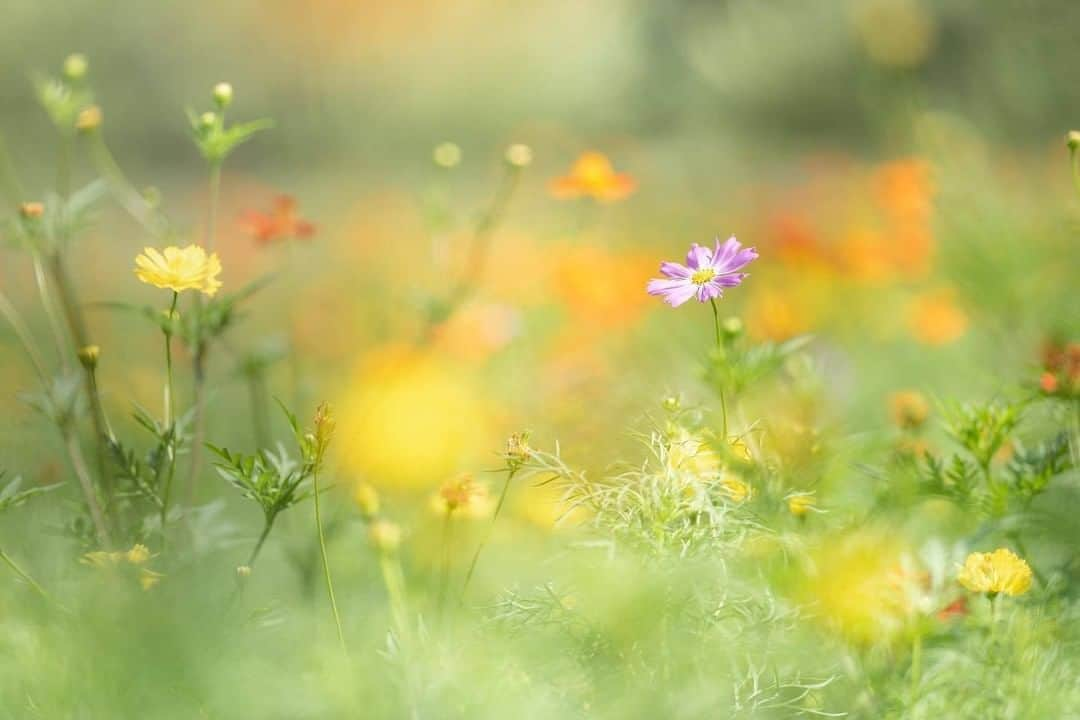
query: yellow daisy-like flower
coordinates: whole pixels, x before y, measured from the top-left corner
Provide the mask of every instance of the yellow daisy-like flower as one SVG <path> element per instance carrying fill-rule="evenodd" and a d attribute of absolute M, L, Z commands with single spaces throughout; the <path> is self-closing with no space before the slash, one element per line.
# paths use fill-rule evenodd
<path fill-rule="evenodd" d="M 740 503 L 752 498 L 753 494 L 753 489 L 751 485 L 741 478 L 731 473 L 724 473 L 721 477 L 720 482 L 720 486 L 725 495 L 733 502 Z"/>
<path fill-rule="evenodd" d="M 968 590 L 993 596 L 1002 593 L 1012 596 L 1021 595 L 1030 589 L 1032 582 L 1032 571 L 1026 562 L 1010 550 L 1005 548 L 1000 548 L 990 553 L 971 553 L 966 559 L 957 576 L 958 581 Z"/>
<path fill-rule="evenodd" d="M 167 247 L 161 252 L 148 246 L 135 260 L 135 274 L 142 282 L 179 293 L 186 290 L 198 290 L 209 296 L 213 296 L 222 285 L 217 278 L 221 271 L 221 263 L 216 253 L 207 254 L 201 246 L 190 245 L 182 249 L 174 246 Z"/>
<path fill-rule="evenodd" d="M 788 511 L 794 516 L 798 518 L 803 518 L 811 511 L 816 508 L 815 497 L 813 493 L 799 493 L 788 496 L 787 501 Z"/>

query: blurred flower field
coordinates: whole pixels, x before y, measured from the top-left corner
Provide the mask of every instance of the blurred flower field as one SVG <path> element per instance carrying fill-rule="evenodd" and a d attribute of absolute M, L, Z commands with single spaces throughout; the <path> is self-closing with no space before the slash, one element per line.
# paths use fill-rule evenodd
<path fill-rule="evenodd" d="M 92 0 L 55 4 L 14 0 L 0 35 L 0 183 L 0 718 L 797 718 L 1080 718 L 1080 252 L 1080 103 L 1072 93 L 1078 9 L 1063 1 L 1021 9 L 942 0 L 531 3 L 201 2 L 120 8 Z"/>

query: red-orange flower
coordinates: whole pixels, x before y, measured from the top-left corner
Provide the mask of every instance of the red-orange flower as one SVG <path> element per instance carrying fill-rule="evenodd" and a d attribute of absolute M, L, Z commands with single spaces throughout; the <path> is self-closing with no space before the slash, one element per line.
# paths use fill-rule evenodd
<path fill-rule="evenodd" d="M 550 191 L 555 197 L 564 198 L 590 197 L 602 201 L 613 201 L 628 197 L 636 188 L 637 182 L 630 174 L 616 173 L 610 161 L 604 154 L 597 152 L 585 152 L 575 162 L 567 175 L 550 181 Z"/>
<path fill-rule="evenodd" d="M 261 245 L 267 245 L 279 240 L 292 239 L 307 239 L 314 235 L 315 227 L 312 223 L 303 219 L 298 215 L 295 198 L 287 195 L 280 195 L 274 199 L 270 212 L 249 211 L 241 219 L 241 224 L 245 232 L 250 235 Z"/>

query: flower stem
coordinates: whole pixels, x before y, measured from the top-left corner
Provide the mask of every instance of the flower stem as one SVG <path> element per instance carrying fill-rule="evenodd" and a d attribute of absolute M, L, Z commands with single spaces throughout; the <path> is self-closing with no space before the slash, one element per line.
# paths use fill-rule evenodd
<path fill-rule="evenodd" d="M 262 530 L 252 551 L 246 564 L 250 568 L 254 568 L 255 562 L 273 526 L 273 519 L 269 518 L 264 520 L 264 525 Z"/>
<path fill-rule="evenodd" d="M 68 422 L 61 420 L 57 424 L 74 471 L 79 481 L 99 541 L 103 547 L 109 547 L 111 543 L 107 524 L 93 484 L 75 434 L 71 430 Z M 0 312 L 13 328 L 17 337 L 23 346 L 40 380 L 43 390 L 47 394 L 51 394 L 51 382 L 43 360 L 17 310 L 4 293 L 0 290 Z"/>
<path fill-rule="evenodd" d="M 461 599 L 463 600 L 475 570 L 482 551 L 491 538 L 496 523 L 507 496 L 510 485 L 517 471 L 517 468 L 510 468 L 507 473 L 506 479 L 502 488 L 491 522 L 488 526 L 485 536 L 477 548 L 470 563 L 461 592 Z"/>
<path fill-rule="evenodd" d="M 174 419 L 172 403 L 173 393 L 173 380 L 171 342 L 179 293 L 174 291 L 167 319 L 168 323 L 164 332 L 164 347 L 166 371 L 166 380 L 164 388 L 164 425 L 168 440 L 167 445 L 168 460 L 169 464 L 163 493 L 160 517 L 163 544 L 176 462 L 176 429 Z"/>
<path fill-rule="evenodd" d="M 445 608 L 445 598 L 447 589 L 449 582 L 449 570 L 451 553 L 450 550 L 452 530 L 452 519 L 453 509 L 448 509 L 444 517 L 442 533 L 442 538 L 443 552 L 440 571 L 440 576 L 438 596 L 438 617 L 442 618 Z"/>
<path fill-rule="evenodd" d="M 714 298 L 710 298 L 710 303 L 714 321 L 715 340 L 718 348 L 722 346 L 721 326 L 718 307 Z"/>
<path fill-rule="evenodd" d="M 340 618 L 333 587 L 326 549 L 325 539 L 321 517 L 320 493 L 318 481 L 318 473 L 316 469 L 312 475 L 316 526 L 325 581 L 339 641 L 344 655 L 348 657 L 347 647 L 345 641 Z"/>
<path fill-rule="evenodd" d="M 51 255 L 48 266 L 74 345 L 74 353 L 91 344 L 88 330 L 67 271 L 61 251 L 57 249 Z M 84 370 L 84 386 L 90 405 L 90 413 L 93 426 L 94 438 L 99 477 L 104 486 L 111 485 L 108 472 L 106 440 L 108 436 L 103 407 L 96 383 L 90 370 L 87 366 Z"/>
<path fill-rule="evenodd" d="M 201 462 L 202 448 L 205 436 L 206 374 L 208 339 L 203 337 L 202 327 L 197 325 L 195 335 L 195 346 L 192 354 L 194 394 L 194 409 L 191 454 L 187 486 L 189 502 L 194 500 Z M 221 162 L 210 163 L 206 241 L 206 251 L 211 253 L 215 243 L 220 190 L 221 170 Z M 202 314 L 202 295 L 195 295 L 195 322 L 201 324 Z"/>
<path fill-rule="evenodd" d="M 51 597 L 37 581 L 36 581 L 25 571 L 2 549 L 0 549 L 0 559 L 19 577 L 32 587 L 41 597 L 50 602 L 54 602 Z"/>
<path fill-rule="evenodd" d="M 717 390 L 720 401 L 722 417 L 722 436 L 725 443 L 728 441 L 728 418 L 725 394 L 722 387 L 718 385 Z M 715 340 L 718 349 L 722 348 L 722 341 L 721 326 L 718 307 L 714 298 L 710 298 L 710 302 L 714 321 Z"/>
<path fill-rule="evenodd" d="M 918 693 L 921 681 L 922 661 L 922 636 L 921 632 L 916 632 L 912 642 L 911 670 L 910 671 L 911 679 L 910 696 L 909 705 L 913 707 L 918 697 Z"/>

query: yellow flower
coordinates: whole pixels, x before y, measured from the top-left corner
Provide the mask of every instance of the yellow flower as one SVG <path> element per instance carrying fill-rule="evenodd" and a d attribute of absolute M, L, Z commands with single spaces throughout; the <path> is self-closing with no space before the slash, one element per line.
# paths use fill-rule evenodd
<path fill-rule="evenodd" d="M 729 499 L 736 503 L 741 503 L 751 498 L 753 494 L 753 489 L 747 482 L 735 475 L 729 473 L 725 473 L 720 480 L 720 485 L 722 490 Z"/>
<path fill-rule="evenodd" d="M 142 589 L 145 591 L 149 590 L 158 584 L 163 576 L 162 574 L 145 568 L 141 568 L 139 574 L 139 583 Z"/>
<path fill-rule="evenodd" d="M 895 425 L 904 430 L 916 429 L 924 424 L 930 413 L 929 404 L 924 396 L 917 391 L 908 390 L 895 392 L 889 397 L 889 404 L 890 414 Z"/>
<path fill-rule="evenodd" d="M 148 548 L 144 545 L 140 544 L 136 544 L 125 554 L 125 558 L 130 564 L 137 565 L 141 565 L 150 559 L 150 553 Z"/>
<path fill-rule="evenodd" d="M 383 520 L 377 520 L 370 525 L 369 532 L 369 537 L 374 547 L 380 552 L 389 553 L 396 551 L 401 542 L 401 531 L 399 526 L 391 521 Z"/>
<path fill-rule="evenodd" d="M 452 513 L 458 513 L 468 518 L 477 518 L 489 515 L 493 509 L 494 504 L 486 486 L 476 483 L 470 474 L 464 473 L 443 483 L 438 492 L 433 495 L 431 501 L 431 507 L 434 512 L 441 515 L 448 515 Z"/>
<path fill-rule="evenodd" d="M 990 553 L 971 553 L 958 573 L 957 578 L 961 585 L 972 592 L 983 593 L 994 596 L 1001 592 L 1011 596 L 1020 595 L 1028 591 L 1032 583 L 1032 571 L 1026 562 L 1010 550 L 1005 548 L 1000 548 Z"/>
<path fill-rule="evenodd" d="M 369 519 L 374 517 L 378 514 L 380 507 L 380 499 L 378 493 L 374 487 L 366 483 L 359 483 L 355 489 L 353 498 L 362 516 Z"/>
<path fill-rule="evenodd" d="M 615 172 L 609 159 L 600 152 L 585 152 L 577 159 L 568 175 L 553 180 L 550 185 L 550 190 L 555 197 L 564 198 L 590 197 L 597 200 L 612 201 L 621 199 L 632 193 L 636 187 L 636 182 L 633 177 L 627 174 Z"/>
<path fill-rule="evenodd" d="M 679 428 L 672 434 L 666 460 L 670 472 L 686 472 L 698 480 L 703 480 L 716 474 L 720 469 L 720 460 L 716 452 L 711 449 L 703 438 L 688 431 L 683 428 Z"/>
<path fill-rule="evenodd" d="M 791 495 L 787 499 L 787 504 L 789 511 L 793 515 L 798 518 L 804 518 L 811 510 L 815 509 L 815 499 L 813 493 L 799 493 Z"/>
<path fill-rule="evenodd" d="M 220 261 L 216 253 L 207 254 L 201 246 L 190 245 L 182 249 L 174 246 L 166 247 L 163 252 L 148 247 L 135 259 L 136 265 L 134 272 L 142 282 L 161 288 L 181 292 L 187 290 L 198 290 L 209 296 L 213 296 L 222 285 L 217 278 L 221 271 Z"/>
<path fill-rule="evenodd" d="M 966 332 L 969 322 L 968 316 L 956 302 L 954 290 L 946 289 L 930 291 L 917 296 L 911 303 L 908 312 L 908 321 L 909 327 L 916 340 L 928 345 L 944 345 L 956 341 Z"/>

